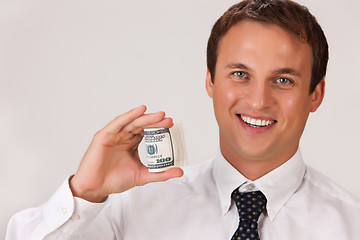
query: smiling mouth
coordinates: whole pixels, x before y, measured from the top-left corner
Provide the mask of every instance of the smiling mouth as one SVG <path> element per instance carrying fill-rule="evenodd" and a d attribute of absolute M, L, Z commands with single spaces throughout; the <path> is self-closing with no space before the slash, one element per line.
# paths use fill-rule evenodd
<path fill-rule="evenodd" d="M 255 128 L 259 128 L 266 127 L 273 124 L 277 122 L 276 120 L 267 120 L 255 119 L 248 116 L 244 116 L 240 114 L 237 114 L 238 117 L 245 123 L 250 126 Z"/>

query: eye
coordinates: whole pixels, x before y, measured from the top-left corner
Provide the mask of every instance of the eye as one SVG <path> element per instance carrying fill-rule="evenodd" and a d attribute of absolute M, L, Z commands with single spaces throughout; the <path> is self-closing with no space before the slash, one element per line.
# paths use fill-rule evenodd
<path fill-rule="evenodd" d="M 237 71 L 232 74 L 236 76 L 236 77 L 243 78 L 247 77 L 247 74 L 245 72 L 241 71 Z"/>
<path fill-rule="evenodd" d="M 280 77 L 275 80 L 275 86 L 276 86 L 282 89 L 290 89 L 295 86 L 296 86 L 296 82 L 291 79 L 283 77 Z"/>
<path fill-rule="evenodd" d="M 292 81 L 286 78 L 279 78 L 275 81 L 277 82 L 284 85 L 292 83 Z"/>

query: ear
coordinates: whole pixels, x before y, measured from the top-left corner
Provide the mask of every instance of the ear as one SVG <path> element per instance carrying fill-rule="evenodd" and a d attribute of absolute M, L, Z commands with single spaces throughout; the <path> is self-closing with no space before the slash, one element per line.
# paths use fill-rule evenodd
<path fill-rule="evenodd" d="M 207 70 L 206 75 L 206 90 L 207 92 L 209 97 L 212 98 L 213 98 L 213 85 L 210 72 L 208 68 Z"/>
<path fill-rule="evenodd" d="M 323 78 L 317 85 L 314 91 L 311 95 L 312 99 L 310 112 L 315 112 L 321 104 L 323 100 L 325 92 L 325 81 Z"/>

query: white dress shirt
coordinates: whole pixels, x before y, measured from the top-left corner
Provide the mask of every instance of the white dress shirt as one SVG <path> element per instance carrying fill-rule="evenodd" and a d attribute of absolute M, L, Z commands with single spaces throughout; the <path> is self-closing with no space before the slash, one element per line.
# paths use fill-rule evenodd
<path fill-rule="evenodd" d="M 106 240 L 115 239 L 138 240 L 200 240 L 230 240 L 238 226 L 239 220 L 237 209 L 231 198 L 231 193 L 235 188 L 240 186 L 240 191 L 250 191 L 261 190 L 267 198 L 266 209 L 260 217 L 258 227 L 261 240 L 294 240 L 298 239 L 311 240 L 360 240 L 360 201 L 327 178 L 311 168 L 305 165 L 298 151 L 291 159 L 273 171 L 254 181 L 248 180 L 229 164 L 220 153 L 213 159 L 199 165 L 185 168 L 184 177 L 160 183 L 154 183 L 132 189 L 124 193 L 111 195 L 106 202 L 97 204 L 88 202 L 78 198 L 73 198 L 67 181 L 61 186 L 48 202 L 38 208 L 29 209 L 19 213 L 12 218 L 8 227 L 7 240 L 64 239 Z"/>

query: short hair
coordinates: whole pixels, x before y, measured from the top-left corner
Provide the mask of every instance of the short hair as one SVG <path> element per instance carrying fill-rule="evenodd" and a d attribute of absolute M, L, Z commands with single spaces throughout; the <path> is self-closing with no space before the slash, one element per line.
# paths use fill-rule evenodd
<path fill-rule="evenodd" d="M 232 6 L 217 20 L 212 29 L 211 34 L 208 40 L 207 51 L 207 66 L 211 75 L 212 81 L 214 81 L 216 64 L 218 55 L 218 49 L 219 43 L 222 38 L 228 31 L 231 27 L 243 20 L 251 20 L 263 23 L 268 23 L 277 25 L 295 34 L 302 40 L 308 43 L 312 49 L 313 63 L 311 76 L 310 93 L 312 93 L 319 82 L 325 77 L 328 60 L 328 44 L 323 31 L 316 19 L 309 11 L 306 7 L 294 2 L 290 0 L 244 0 Z"/>

